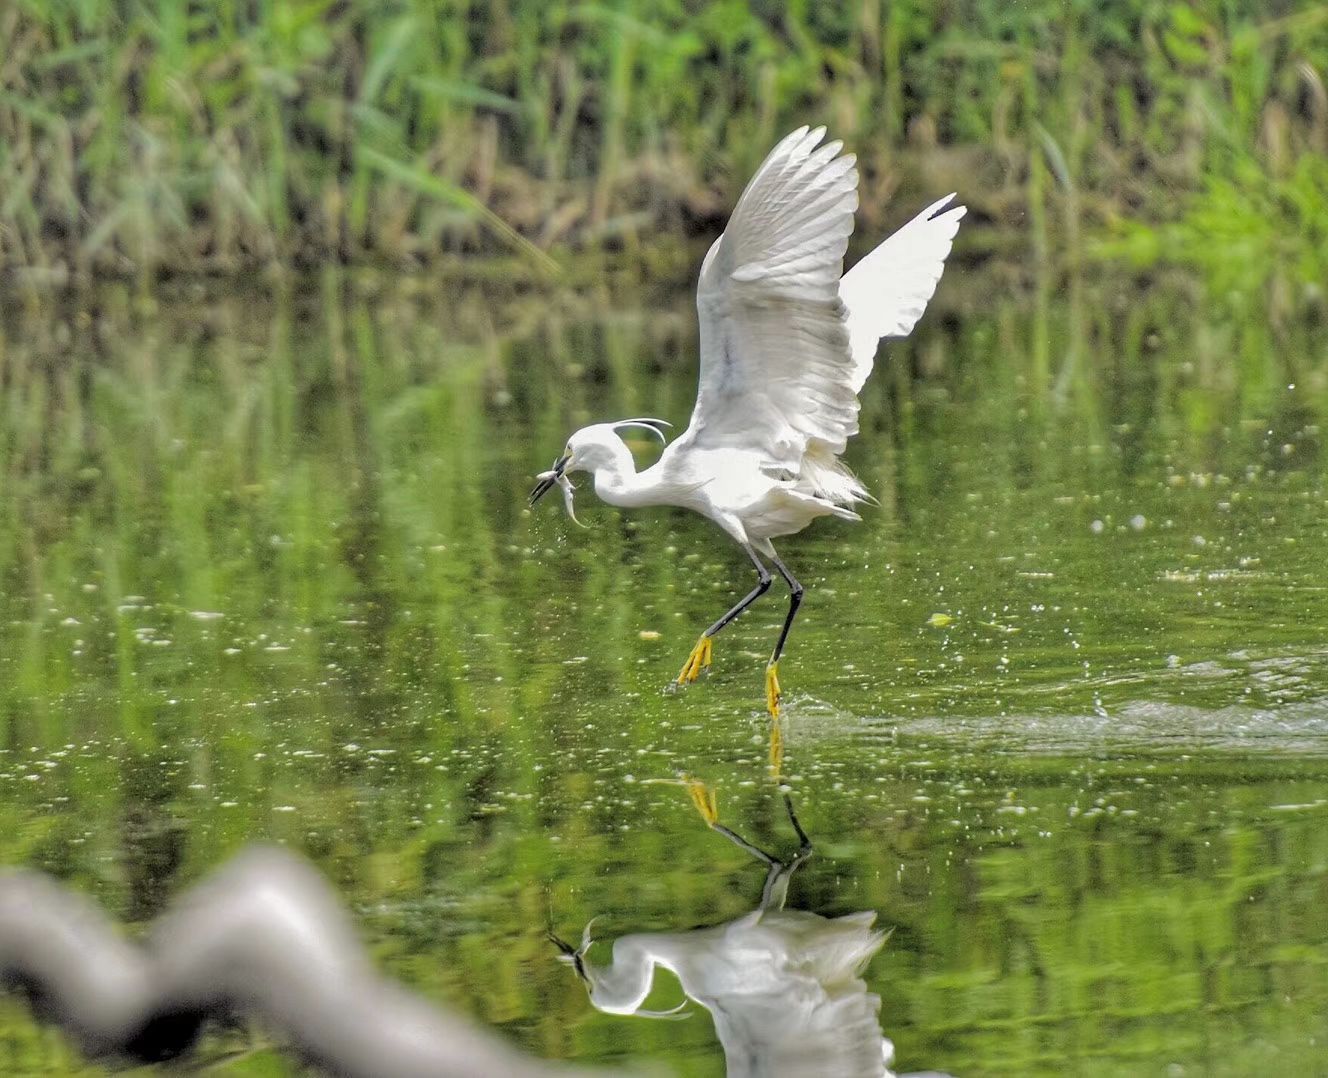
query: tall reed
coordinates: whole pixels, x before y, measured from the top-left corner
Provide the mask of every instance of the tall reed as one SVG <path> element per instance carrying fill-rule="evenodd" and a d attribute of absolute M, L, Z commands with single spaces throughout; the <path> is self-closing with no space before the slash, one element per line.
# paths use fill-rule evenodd
<path fill-rule="evenodd" d="M 1328 15 L 1320 4 L 1128 1 L 1108 7 L 1038 0 L 1014 6 L 987 0 L 940 6 L 912 1 L 766 5 L 648 0 L 636 4 L 525 0 L 489 5 L 458 0 L 216 1 L 185 5 L 169 0 L 17 0 L 0 9 L 0 263 L 38 281 L 103 274 L 236 273 L 267 265 L 299 266 L 330 260 L 421 267 L 447 252 L 513 251 L 547 269 L 544 252 L 568 248 L 616 249 L 663 235 L 711 232 L 761 154 L 782 131 L 804 122 L 826 122 L 864 158 L 863 214 L 871 232 L 898 218 L 890 193 L 961 189 L 981 221 L 998 226 L 983 245 L 1076 247 L 1081 230 L 1064 226 L 1067 212 L 1093 234 L 1125 221 L 1167 223 L 1223 183 L 1238 193 L 1282 183 L 1328 150 Z"/>

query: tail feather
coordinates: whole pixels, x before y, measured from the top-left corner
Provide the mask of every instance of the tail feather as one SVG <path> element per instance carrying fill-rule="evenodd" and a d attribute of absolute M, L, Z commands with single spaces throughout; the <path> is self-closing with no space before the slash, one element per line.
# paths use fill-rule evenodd
<path fill-rule="evenodd" d="M 873 367 L 878 344 L 883 337 L 906 337 L 921 316 L 937 287 L 966 207 L 952 205 L 953 193 L 925 209 L 856 264 L 840 281 L 840 296 L 847 313 L 851 362 L 850 383 L 854 394 L 860 391 Z M 849 507 L 861 502 L 876 502 L 828 444 L 814 439 L 806 445 L 796 490 L 834 505 L 835 515 L 858 520 Z"/>
<path fill-rule="evenodd" d="M 808 493 L 833 503 L 838 507 L 848 507 L 861 502 L 875 503 L 874 499 L 850 469 L 837 458 L 828 446 L 813 442 L 803 457 L 799 487 Z M 849 513 L 845 519 L 859 519 L 855 513 Z M 835 515 L 844 516 L 843 512 L 837 511 Z"/>

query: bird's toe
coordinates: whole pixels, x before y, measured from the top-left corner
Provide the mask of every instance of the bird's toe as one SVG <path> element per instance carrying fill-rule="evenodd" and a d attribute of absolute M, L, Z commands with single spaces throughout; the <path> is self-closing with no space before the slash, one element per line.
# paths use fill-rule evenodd
<path fill-rule="evenodd" d="M 676 687 L 695 682 L 702 673 L 708 671 L 711 664 L 713 646 L 711 640 L 708 636 L 703 635 L 694 646 L 675 682 Z"/>

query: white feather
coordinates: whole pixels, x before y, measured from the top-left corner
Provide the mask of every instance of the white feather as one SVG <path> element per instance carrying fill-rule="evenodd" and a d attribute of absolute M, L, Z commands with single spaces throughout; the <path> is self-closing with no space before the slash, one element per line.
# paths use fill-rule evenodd
<path fill-rule="evenodd" d="M 658 432 L 658 421 L 641 419 L 591 425 L 573 434 L 566 471 L 592 471 L 599 498 L 618 506 L 675 505 L 707 515 L 743 546 L 774 556 L 769 540 L 800 531 L 821 515 L 857 519 L 851 507 L 871 496 L 838 458 L 858 428 L 858 394 L 873 365 L 879 339 L 910 333 L 934 292 L 965 208 L 948 207 L 953 195 L 927 208 L 844 275 L 843 260 L 858 203 L 856 163 L 837 140 L 822 145 L 825 129 L 801 127 L 774 147 L 743 191 L 725 232 L 711 247 L 702 265 L 697 293 L 701 363 L 697 399 L 688 429 L 666 448 L 657 462 L 639 474 L 615 427 L 649 424 Z"/>
<path fill-rule="evenodd" d="M 906 338 L 920 318 L 937 287 L 966 206 L 944 209 L 956 196 L 952 193 L 924 210 L 856 264 L 840 281 L 840 296 L 847 310 L 852 368 L 850 383 L 855 393 L 860 390 L 872 370 L 879 340 L 887 337 Z"/>
<path fill-rule="evenodd" d="M 837 459 L 858 427 L 858 392 L 870 372 L 879 338 L 908 334 L 934 292 L 964 208 L 959 206 L 937 215 L 953 195 L 928 208 L 842 277 L 842 263 L 858 202 L 855 157 L 839 156 L 840 142 L 821 143 L 825 130 L 803 128 L 791 133 L 775 147 L 744 190 L 726 230 L 703 261 L 697 296 L 701 338 L 701 369 L 697 401 L 689 428 L 675 445 L 682 450 L 738 450 L 755 454 L 763 471 L 795 480 L 798 492 L 845 506 L 866 496 L 863 488 Z"/>
<path fill-rule="evenodd" d="M 681 439 L 701 449 L 741 449 L 759 452 L 763 466 L 797 475 L 810 441 L 827 441 L 838 453 L 856 427 L 856 400 L 843 375 L 849 340 L 837 287 L 857 201 L 857 173 L 852 155 L 837 157 L 842 144 L 834 141 L 818 149 L 825 130 L 803 128 L 791 133 L 775 147 L 744 190 L 725 232 L 706 257 L 698 287 L 701 346 L 701 371 L 697 402 L 689 429 Z"/>

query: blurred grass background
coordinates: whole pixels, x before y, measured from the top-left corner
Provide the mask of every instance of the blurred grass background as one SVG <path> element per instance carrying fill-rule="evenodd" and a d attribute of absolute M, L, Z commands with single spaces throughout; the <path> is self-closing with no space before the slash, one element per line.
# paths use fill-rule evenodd
<path fill-rule="evenodd" d="M 863 234 L 871 239 L 936 194 L 957 189 L 975 212 L 967 246 L 1073 272 L 1083 258 L 1107 257 L 1146 267 L 1165 260 L 1198 267 L 1219 293 L 1254 282 L 1319 305 L 1328 272 L 1328 6 L 1312 2 L 1122 0 L 1106 8 L 1086 0 L 813 3 L 700 0 L 582 3 L 571 0 L 12 0 L 0 8 L 0 262 L 22 281 L 53 285 L 101 276 L 227 275 L 337 261 L 422 269 L 458 254 L 513 252 L 545 271 L 574 252 L 627 251 L 653 263 L 689 236 L 714 234 L 753 167 L 781 134 L 803 122 L 828 124 L 863 159 Z"/>

